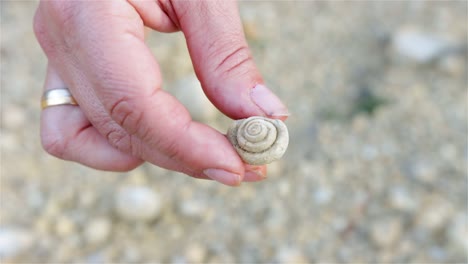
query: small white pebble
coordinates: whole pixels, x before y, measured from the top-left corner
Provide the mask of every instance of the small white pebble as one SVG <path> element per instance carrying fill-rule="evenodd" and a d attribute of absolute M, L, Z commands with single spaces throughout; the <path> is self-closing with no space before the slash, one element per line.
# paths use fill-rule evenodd
<path fill-rule="evenodd" d="M 419 63 L 427 63 L 437 58 L 443 54 L 450 46 L 448 42 L 440 37 L 430 33 L 426 33 L 411 29 L 403 29 L 395 34 L 393 41 L 394 49 L 402 56 L 412 60 Z"/>
<path fill-rule="evenodd" d="M 106 218 L 97 218 L 92 220 L 87 224 L 87 225 L 84 232 L 85 238 L 88 243 L 93 244 L 99 244 L 105 242 L 111 234 L 112 224 L 110 220 Z"/>
<path fill-rule="evenodd" d="M 33 234 L 29 231 L 21 228 L 15 227 L 0 227 L 0 260 L 5 260 L 19 255 L 25 252 L 33 245 L 34 239 Z"/>
<path fill-rule="evenodd" d="M 115 199 L 115 208 L 118 215 L 122 218 L 126 220 L 133 221 L 150 221 L 158 217 L 160 213 L 161 209 L 161 200 L 159 194 L 150 188 L 143 186 L 129 186 L 127 187 L 122 187 L 117 193 Z"/>

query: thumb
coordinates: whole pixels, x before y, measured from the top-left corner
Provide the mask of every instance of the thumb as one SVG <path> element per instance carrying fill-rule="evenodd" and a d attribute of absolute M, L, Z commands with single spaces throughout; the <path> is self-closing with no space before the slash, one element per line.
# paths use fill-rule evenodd
<path fill-rule="evenodd" d="M 288 115 L 287 109 L 277 96 L 272 93 L 263 83 L 263 80 L 253 60 L 244 35 L 238 11 L 237 3 L 233 1 L 173 1 L 174 9 L 178 11 L 178 21 L 181 29 L 185 35 L 195 71 L 201 83 L 205 93 L 212 103 L 221 111 L 230 117 L 236 119 L 257 115 L 285 119 Z"/>

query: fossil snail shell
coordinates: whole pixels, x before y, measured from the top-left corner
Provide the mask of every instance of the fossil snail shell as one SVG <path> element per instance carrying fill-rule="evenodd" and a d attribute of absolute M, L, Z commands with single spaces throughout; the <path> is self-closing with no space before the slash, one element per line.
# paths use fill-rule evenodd
<path fill-rule="evenodd" d="M 281 158 L 287 149 L 289 138 L 287 127 L 281 120 L 267 118 L 259 116 L 255 116 L 234 121 L 227 133 L 227 137 L 238 153 L 241 158 L 247 163 L 253 165 L 261 165 L 270 163 Z"/>

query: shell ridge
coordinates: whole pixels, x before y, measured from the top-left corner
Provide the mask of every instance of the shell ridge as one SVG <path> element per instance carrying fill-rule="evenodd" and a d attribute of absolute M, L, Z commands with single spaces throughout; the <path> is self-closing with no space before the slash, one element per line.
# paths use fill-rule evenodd
<path fill-rule="evenodd" d="M 287 149 L 289 138 L 289 134 L 286 125 L 280 120 L 267 118 L 260 116 L 255 116 L 234 121 L 227 133 L 228 139 L 244 162 L 254 165 L 260 165 L 270 163 L 281 158 Z M 251 129 L 252 134 L 248 134 Z"/>

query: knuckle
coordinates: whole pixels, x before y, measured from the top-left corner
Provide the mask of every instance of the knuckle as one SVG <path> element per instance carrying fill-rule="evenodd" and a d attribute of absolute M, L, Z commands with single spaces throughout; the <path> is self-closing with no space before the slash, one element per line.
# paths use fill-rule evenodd
<path fill-rule="evenodd" d="M 79 26 L 75 20 L 78 16 L 80 8 L 76 6 L 76 1 L 42 1 L 34 16 L 33 23 L 33 31 L 40 45 L 48 56 L 53 55 L 65 50 L 67 53 L 71 50 L 68 46 L 72 35 L 68 32 L 76 32 L 76 26 Z"/>
<path fill-rule="evenodd" d="M 111 122 L 109 132 L 106 133 L 106 137 L 109 143 L 115 147 L 127 153 L 130 153 L 135 156 L 139 156 L 142 152 L 141 141 L 146 142 L 152 136 L 147 125 L 143 124 L 144 112 L 140 106 L 144 100 L 137 100 L 137 98 L 132 99 L 128 98 L 121 98 L 114 103 L 110 110 Z"/>
<path fill-rule="evenodd" d="M 169 159 L 173 160 L 177 160 L 178 157 L 180 153 L 177 146 L 176 142 L 172 141 L 162 144 L 165 151 L 166 152 Z"/>
<path fill-rule="evenodd" d="M 51 15 L 51 18 L 55 20 L 59 23 L 58 25 L 66 26 L 73 22 L 75 17 L 77 17 L 79 12 L 78 1 L 44 1 L 42 2 Z"/>
<path fill-rule="evenodd" d="M 181 149 L 177 141 L 173 140 L 161 140 L 160 142 L 160 146 L 164 151 L 168 158 L 172 160 L 177 161 L 183 160 L 183 157 L 184 153 Z"/>
<path fill-rule="evenodd" d="M 140 108 L 141 101 L 137 100 L 135 98 L 123 97 L 119 98 L 121 99 L 117 99 L 110 109 L 110 115 L 115 122 L 126 130 L 129 134 L 133 134 L 137 133 L 138 128 L 140 128 L 144 113 Z"/>
<path fill-rule="evenodd" d="M 216 65 L 215 72 L 216 72 L 222 75 L 239 75 L 245 73 L 249 69 L 251 64 L 253 61 L 252 56 L 249 49 L 246 44 L 238 44 L 234 45 L 225 45 L 222 50 L 217 50 L 213 51 L 213 56 L 217 58 L 218 63 Z"/>
<path fill-rule="evenodd" d="M 116 121 L 111 118 L 107 118 L 97 123 L 97 126 L 102 133 L 106 139 L 108 143 L 117 149 L 125 153 L 130 154 L 134 156 L 139 156 L 141 153 L 141 146 L 140 142 L 135 135 L 129 134 L 126 130 L 116 123 Z"/>
<path fill-rule="evenodd" d="M 141 156 L 142 152 L 142 150 L 140 142 L 134 135 L 130 135 L 125 131 L 122 129 L 114 129 L 105 134 L 107 140 L 110 144 L 116 148 L 121 151 L 132 155 L 133 156 L 137 157 Z"/>
<path fill-rule="evenodd" d="M 108 132 L 105 135 L 108 142 L 113 146 L 122 151 L 126 152 L 130 152 L 132 148 L 131 147 L 131 140 L 130 136 L 121 129 L 113 129 Z"/>
<path fill-rule="evenodd" d="M 180 28 L 180 24 L 179 21 L 181 21 L 183 17 L 185 17 L 188 13 L 190 9 L 189 9 L 187 5 L 188 3 L 193 1 L 175 1 L 161 0 L 157 0 L 157 3 L 166 15 Z"/>
<path fill-rule="evenodd" d="M 182 126 L 175 130 L 171 137 L 172 138 L 160 138 L 158 144 L 161 149 L 171 160 L 182 161 L 186 159 L 186 155 L 190 152 L 180 144 L 180 139 L 185 136 L 189 126 L 190 122 L 187 122 Z"/>
<path fill-rule="evenodd" d="M 40 10 L 38 9 L 35 14 L 33 20 L 33 31 L 35 35 L 38 42 L 46 54 L 50 54 L 54 52 L 55 51 L 53 42 L 52 42 L 47 29 L 44 23 Z"/>
<path fill-rule="evenodd" d="M 184 159 L 184 155 L 188 154 L 183 149 L 180 143 L 180 139 L 184 137 L 191 122 L 191 120 L 185 109 L 177 105 L 166 110 L 174 119 L 165 119 L 166 123 L 165 130 L 153 131 L 154 126 L 147 124 L 148 120 L 145 116 L 145 110 L 152 107 L 145 107 L 155 101 L 159 102 L 164 99 L 153 100 L 149 98 L 157 96 L 159 90 L 155 90 L 153 93 L 147 96 L 121 96 L 110 108 L 109 113 L 113 123 L 118 126 L 105 135 L 107 139 L 111 144 L 119 149 L 139 157 L 149 145 L 153 147 L 172 159 L 179 160 Z"/>

